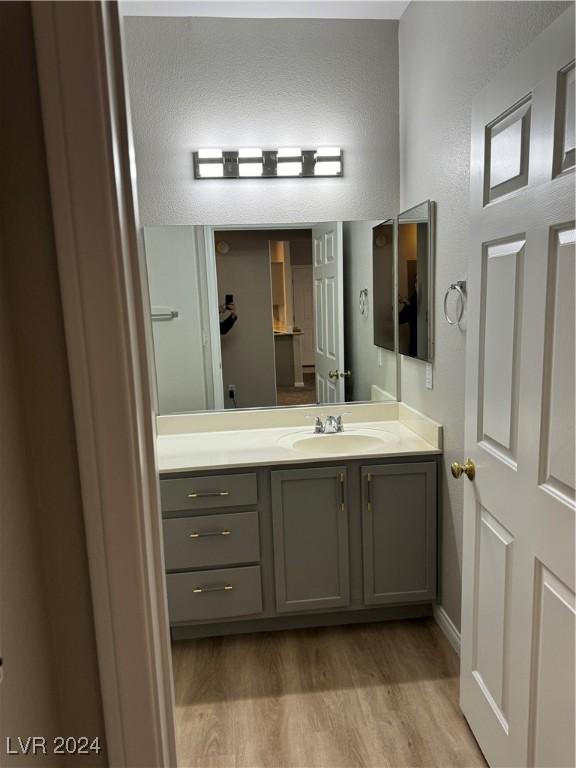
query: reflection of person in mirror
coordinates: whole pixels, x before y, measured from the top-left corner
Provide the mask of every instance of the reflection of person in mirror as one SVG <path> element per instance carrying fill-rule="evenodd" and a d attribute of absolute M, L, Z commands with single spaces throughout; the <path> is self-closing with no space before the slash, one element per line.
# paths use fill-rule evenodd
<path fill-rule="evenodd" d="M 220 335 L 226 335 L 232 328 L 237 320 L 234 302 L 230 302 L 220 306 L 219 310 L 220 318 Z"/>
<path fill-rule="evenodd" d="M 399 312 L 399 324 L 408 324 L 409 334 L 409 355 L 413 357 L 417 357 L 417 329 L 418 311 L 417 302 L 418 300 L 416 288 L 415 287 L 409 298 L 404 300 L 403 305 Z"/>

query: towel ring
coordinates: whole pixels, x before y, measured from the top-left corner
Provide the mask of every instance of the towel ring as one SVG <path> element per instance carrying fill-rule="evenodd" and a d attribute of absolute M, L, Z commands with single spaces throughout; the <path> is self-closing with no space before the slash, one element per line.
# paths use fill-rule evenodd
<path fill-rule="evenodd" d="M 445 293 L 443 306 L 444 310 L 444 316 L 449 325 L 459 325 L 464 313 L 465 303 L 466 281 L 458 281 L 451 284 Z M 448 314 L 447 304 L 449 295 L 451 291 L 456 291 L 459 297 L 458 310 L 456 319 L 451 319 Z"/>

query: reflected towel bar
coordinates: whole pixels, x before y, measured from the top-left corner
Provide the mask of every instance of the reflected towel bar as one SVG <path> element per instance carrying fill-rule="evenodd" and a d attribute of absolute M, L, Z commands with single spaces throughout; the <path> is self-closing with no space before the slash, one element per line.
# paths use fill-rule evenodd
<path fill-rule="evenodd" d="M 174 310 L 164 312 L 154 313 L 153 312 L 151 316 L 153 321 L 169 321 L 174 319 L 178 317 L 179 315 L 178 311 Z"/>

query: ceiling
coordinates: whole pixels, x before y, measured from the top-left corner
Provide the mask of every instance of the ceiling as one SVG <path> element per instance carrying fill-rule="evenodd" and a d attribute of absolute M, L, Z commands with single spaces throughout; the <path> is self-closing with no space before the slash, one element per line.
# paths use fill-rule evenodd
<path fill-rule="evenodd" d="M 202 17 L 255 18 L 310 18 L 333 19 L 375 19 L 396 20 L 400 18 L 409 3 L 402 0 L 219 0 L 121 0 L 119 7 L 123 16 Z"/>

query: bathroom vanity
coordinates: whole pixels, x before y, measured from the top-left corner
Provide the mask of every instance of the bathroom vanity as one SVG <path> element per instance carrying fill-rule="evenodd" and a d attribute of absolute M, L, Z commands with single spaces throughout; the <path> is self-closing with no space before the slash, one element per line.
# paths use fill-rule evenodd
<path fill-rule="evenodd" d="M 436 595 L 437 466 L 441 450 L 441 428 L 398 403 L 378 406 L 378 414 L 390 417 L 386 420 L 353 422 L 340 435 L 313 435 L 311 426 L 285 424 L 265 428 L 165 433 L 158 437 L 165 559 L 171 632 L 174 639 L 302 626 L 315 626 L 429 614 Z M 400 411 L 405 419 L 391 418 Z"/>

